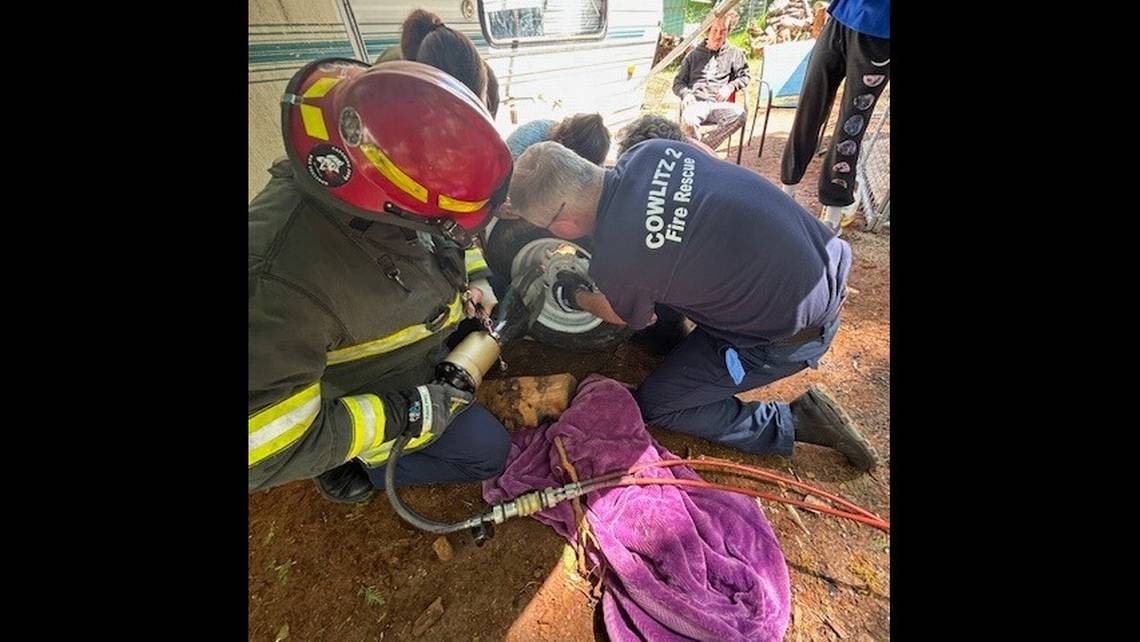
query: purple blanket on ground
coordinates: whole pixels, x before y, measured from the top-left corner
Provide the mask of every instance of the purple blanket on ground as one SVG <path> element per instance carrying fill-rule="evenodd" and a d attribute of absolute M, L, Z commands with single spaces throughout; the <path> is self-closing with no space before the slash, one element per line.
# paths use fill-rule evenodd
<path fill-rule="evenodd" d="M 790 588 L 785 560 L 773 530 L 752 498 L 714 490 L 659 486 L 627 486 L 596 491 L 583 498 L 588 521 L 596 535 L 605 565 L 603 613 L 607 630 L 613 642 L 692 640 L 751 642 L 782 639 L 789 620 Z M 507 467 L 500 477 L 484 482 L 483 498 L 490 503 L 506 500 L 532 490 L 571 482 L 561 466 L 554 438 L 559 436 L 581 480 L 638 464 L 676 457 L 658 445 L 646 431 L 636 401 L 621 383 L 594 375 L 583 381 L 570 408 L 554 424 L 514 433 Z M 570 501 L 534 516 L 573 543 L 576 535 L 574 512 Z M 677 467 L 646 470 L 641 476 L 700 479 L 689 467 Z M 590 566 L 599 564 L 596 554 L 591 554 Z"/>

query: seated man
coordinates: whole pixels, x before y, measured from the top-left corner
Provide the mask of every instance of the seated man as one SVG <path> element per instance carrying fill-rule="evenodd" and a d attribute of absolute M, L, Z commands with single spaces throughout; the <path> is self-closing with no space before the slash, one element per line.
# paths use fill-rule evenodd
<path fill-rule="evenodd" d="M 735 11 L 730 11 L 712 24 L 705 39 L 685 57 L 673 83 L 672 91 L 682 99 L 683 109 L 681 119 L 685 135 L 697 138 L 714 149 L 745 124 L 745 108 L 743 102 L 727 102 L 734 91 L 745 89 L 750 80 L 750 71 L 743 51 L 728 44 L 725 40 L 740 18 Z M 702 138 L 697 133 L 698 126 L 716 122 L 717 128 Z"/>

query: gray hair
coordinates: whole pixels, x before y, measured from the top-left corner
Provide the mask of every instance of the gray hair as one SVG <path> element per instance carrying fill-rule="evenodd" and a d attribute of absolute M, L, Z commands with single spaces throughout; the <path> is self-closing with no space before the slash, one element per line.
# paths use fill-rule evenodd
<path fill-rule="evenodd" d="M 677 123 L 655 114 L 646 114 L 636 119 L 619 132 L 620 142 L 618 148 L 618 156 L 623 155 L 629 148 L 643 141 L 654 139 L 665 139 L 683 141 L 685 136 Z"/>
<path fill-rule="evenodd" d="M 571 150 L 556 142 L 546 141 L 530 146 L 516 161 L 509 189 L 509 198 L 513 211 L 521 218 L 534 225 L 543 227 L 550 223 L 565 204 L 573 203 L 581 198 L 580 193 L 590 187 L 600 169 Z"/>
<path fill-rule="evenodd" d="M 740 15 L 735 9 L 731 9 L 718 19 L 723 20 L 727 31 L 731 33 L 740 20 Z"/>

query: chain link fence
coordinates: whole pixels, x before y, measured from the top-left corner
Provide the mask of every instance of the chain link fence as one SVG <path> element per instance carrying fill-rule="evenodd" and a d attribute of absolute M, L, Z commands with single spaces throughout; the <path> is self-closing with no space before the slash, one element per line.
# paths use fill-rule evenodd
<path fill-rule="evenodd" d="M 889 83 L 880 97 L 870 132 L 865 136 L 856 167 L 856 177 L 858 188 L 858 201 L 863 211 L 868 231 L 877 232 L 885 226 L 889 229 L 890 202 L 890 86 Z"/>

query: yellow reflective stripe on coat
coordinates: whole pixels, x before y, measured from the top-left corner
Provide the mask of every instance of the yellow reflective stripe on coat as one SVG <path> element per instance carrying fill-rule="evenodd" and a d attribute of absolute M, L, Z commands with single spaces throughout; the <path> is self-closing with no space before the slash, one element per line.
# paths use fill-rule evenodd
<path fill-rule="evenodd" d="M 486 269 L 488 265 L 480 249 L 476 248 L 465 250 L 465 261 L 466 273 L 469 275 L 479 270 Z"/>
<path fill-rule="evenodd" d="M 327 365 L 333 365 L 353 361 L 397 350 L 432 336 L 445 329 L 458 323 L 463 318 L 463 307 L 461 298 L 458 294 L 449 306 L 448 317 L 442 326 L 434 333 L 424 324 L 418 324 L 398 331 L 390 335 L 361 344 L 335 350 L 327 354 Z"/>
<path fill-rule="evenodd" d="M 260 411 L 249 417 L 248 422 L 249 433 L 248 438 L 249 454 L 248 465 L 251 467 L 286 448 L 300 439 L 320 412 L 321 404 L 319 381 L 288 398 Z"/>
<path fill-rule="evenodd" d="M 381 465 L 386 462 L 390 455 L 391 449 L 396 439 L 392 439 L 383 443 L 376 448 L 370 451 L 361 454 L 358 459 L 370 467 Z M 433 433 L 425 432 L 425 433 L 409 441 L 404 450 L 405 454 L 424 447 L 433 441 L 436 437 Z"/>
<path fill-rule="evenodd" d="M 338 400 L 348 409 L 352 421 L 353 437 L 346 461 L 356 457 L 366 450 L 372 450 L 378 447 L 383 441 L 386 419 L 382 402 L 374 393 L 349 397 L 343 397 Z"/>

